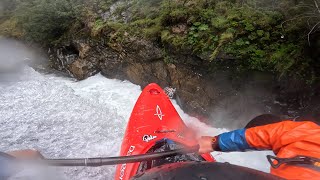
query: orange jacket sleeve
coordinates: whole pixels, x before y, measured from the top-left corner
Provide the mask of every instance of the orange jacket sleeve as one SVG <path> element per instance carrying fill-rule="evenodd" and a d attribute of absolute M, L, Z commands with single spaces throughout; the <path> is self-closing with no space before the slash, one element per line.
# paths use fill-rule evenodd
<path fill-rule="evenodd" d="M 302 146 L 306 145 L 310 148 L 319 148 L 320 144 L 320 126 L 312 122 L 305 121 L 305 122 L 282 121 L 282 122 L 246 129 L 240 129 L 233 131 L 225 133 L 219 135 L 219 148 L 223 151 L 234 151 L 257 150 L 272 150 L 276 153 L 283 147 L 288 145 L 293 146 L 293 145 L 297 148 L 305 148 Z"/>
<path fill-rule="evenodd" d="M 263 150 L 272 150 L 280 158 L 291 158 L 299 155 L 312 157 L 320 159 L 320 126 L 312 122 L 304 122 L 282 121 L 282 122 L 246 129 L 241 129 L 225 133 L 219 135 L 219 146 L 222 151 L 243 151 L 252 149 Z M 310 168 L 306 168 L 305 166 L 293 166 L 289 164 L 282 164 L 278 169 L 271 168 L 271 173 L 286 179 L 320 179 L 320 172 L 314 169 L 314 167 Z"/>
<path fill-rule="evenodd" d="M 261 150 L 265 149 L 272 150 L 276 153 L 283 147 L 292 144 L 296 142 L 304 142 L 308 141 L 309 148 L 312 148 L 312 145 L 315 145 L 315 148 L 319 148 L 319 138 L 310 138 L 312 135 L 320 133 L 320 126 L 312 122 L 307 121 L 303 122 L 285 121 L 281 122 L 268 125 L 251 128 L 247 129 L 245 133 L 246 140 L 249 146 L 253 148 Z"/>

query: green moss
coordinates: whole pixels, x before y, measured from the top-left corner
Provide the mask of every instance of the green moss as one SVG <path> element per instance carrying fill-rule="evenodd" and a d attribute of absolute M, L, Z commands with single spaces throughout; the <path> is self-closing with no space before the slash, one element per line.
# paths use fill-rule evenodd
<path fill-rule="evenodd" d="M 15 18 L 11 18 L 7 20 L 6 20 L 0 24 L 0 35 L 10 37 L 17 38 L 19 39 L 23 37 L 24 36 L 24 32 L 23 31 L 19 25 L 18 20 Z"/>
<path fill-rule="evenodd" d="M 154 39 L 160 36 L 161 35 L 162 27 L 159 25 L 156 25 L 143 29 L 143 34 L 144 34 L 146 38 L 153 39 L 154 37 Z"/>
<path fill-rule="evenodd" d="M 96 36 L 100 34 L 102 29 L 106 26 L 106 23 L 103 22 L 103 20 L 99 19 L 97 20 L 96 20 L 93 27 L 92 28 L 91 32 L 92 36 Z"/>
<path fill-rule="evenodd" d="M 229 27 L 230 26 L 230 22 L 227 20 L 228 19 L 222 16 L 218 16 L 214 17 L 211 21 L 212 28 L 213 27 L 219 29 L 225 29 Z M 233 24 L 233 26 L 236 26 L 236 24 Z"/>

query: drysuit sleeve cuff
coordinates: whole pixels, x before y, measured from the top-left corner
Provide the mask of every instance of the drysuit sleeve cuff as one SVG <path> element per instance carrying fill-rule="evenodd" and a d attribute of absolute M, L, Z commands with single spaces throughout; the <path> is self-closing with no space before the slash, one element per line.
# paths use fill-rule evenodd
<path fill-rule="evenodd" d="M 252 149 L 247 142 L 245 137 L 245 133 L 246 129 L 238 129 L 240 130 L 235 130 L 230 132 L 224 133 L 219 135 L 218 142 L 219 140 L 219 148 L 222 149 L 220 150 L 225 152 L 232 151 L 244 151 L 250 149 Z"/>

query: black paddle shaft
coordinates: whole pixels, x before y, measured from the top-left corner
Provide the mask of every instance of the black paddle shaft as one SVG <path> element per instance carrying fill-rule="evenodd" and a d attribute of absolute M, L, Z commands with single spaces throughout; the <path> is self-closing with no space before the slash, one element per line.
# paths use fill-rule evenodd
<path fill-rule="evenodd" d="M 150 153 L 141 155 L 123 156 L 117 157 L 95 158 L 90 158 L 68 159 L 44 159 L 40 161 L 50 166 L 89 166 L 94 167 L 108 165 L 124 164 L 129 163 L 133 163 L 147 161 L 151 160 L 160 159 L 167 157 L 175 156 L 179 154 L 185 154 L 198 152 L 199 148 L 199 146 L 195 146 L 187 149 L 180 149 L 169 151 L 164 152 Z"/>

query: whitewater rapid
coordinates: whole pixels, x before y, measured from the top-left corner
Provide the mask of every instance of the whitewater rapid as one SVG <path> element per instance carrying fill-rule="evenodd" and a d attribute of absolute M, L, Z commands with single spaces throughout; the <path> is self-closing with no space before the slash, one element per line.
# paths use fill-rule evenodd
<path fill-rule="evenodd" d="M 53 74 L 40 74 L 29 67 L 25 67 L 23 72 L 19 77 L 9 81 L 0 81 L 0 151 L 5 151 L 30 148 L 39 150 L 45 157 L 52 158 L 92 157 L 101 156 L 117 156 L 119 152 L 121 143 L 129 116 L 138 97 L 141 92 L 141 87 L 126 81 L 114 80 L 108 79 L 99 74 L 82 81 L 78 82 L 70 78 L 60 77 Z M 89 168 L 81 167 L 65 168 L 67 167 L 51 168 L 50 172 L 54 172 L 56 179 L 113 179 L 115 170 L 115 166 L 104 166 L 106 167 Z M 244 153 L 211 153 L 218 161 L 227 162 L 257 169 L 262 171 L 269 172 L 269 166 L 265 157 L 269 152 L 248 152 Z M 187 125 L 201 132 L 201 135 L 215 135 L 228 130 L 225 129 L 218 129 L 210 127 L 194 118 L 189 116 L 182 111 L 175 101 L 172 102 Z"/>

